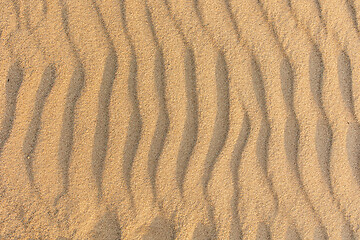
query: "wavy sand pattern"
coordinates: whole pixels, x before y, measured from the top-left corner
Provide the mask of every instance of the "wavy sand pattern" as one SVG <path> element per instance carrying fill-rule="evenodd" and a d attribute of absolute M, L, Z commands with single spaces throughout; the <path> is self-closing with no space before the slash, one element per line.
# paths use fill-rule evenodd
<path fill-rule="evenodd" d="M 360 0 L 116 0 L 5 0 L 0 3 L 0 78 L 2 85 L 0 94 L 0 239 L 254 239 L 360 239 L 360 86 L 358 82 L 360 75 Z"/>

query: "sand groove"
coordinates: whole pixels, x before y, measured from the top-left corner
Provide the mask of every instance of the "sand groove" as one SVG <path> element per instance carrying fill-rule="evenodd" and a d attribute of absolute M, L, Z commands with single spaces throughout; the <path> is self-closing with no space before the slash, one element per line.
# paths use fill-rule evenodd
<path fill-rule="evenodd" d="M 24 1 L 6 0 L 0 6 L 5 9 L 0 17 L 0 74 L 3 88 L 0 92 L 1 105 L 0 146 L 0 239 L 337 239 L 358 239 L 360 235 L 360 164 L 360 96 L 359 20 L 360 2 L 353 0 L 317 0 L 311 1 L 273 0 L 96 0 L 60 1 L 38 0 Z"/>
<path fill-rule="evenodd" d="M 224 56 L 219 53 L 217 62 L 216 71 L 217 103 L 217 112 L 215 121 L 214 126 L 214 130 L 209 147 L 206 158 L 207 158 L 206 163 L 204 178 L 204 191 L 206 192 L 207 186 L 209 181 L 216 161 L 221 151 L 224 146 L 228 133 L 229 129 L 229 85 L 228 72 L 225 61 Z"/>
<path fill-rule="evenodd" d="M 189 160 L 193 150 L 196 143 L 198 128 L 198 106 L 196 92 L 196 79 L 194 54 L 191 48 L 187 48 L 184 58 L 185 66 L 185 72 L 187 107 L 186 121 L 179 150 L 177 162 L 177 178 L 179 187 L 181 192 L 183 192 L 183 184 L 184 178 L 186 173 Z"/>
<path fill-rule="evenodd" d="M 6 93 L 6 103 L 5 101 L 6 106 L 3 120 L 2 120 L 0 136 L 1 136 L 0 147 L 0 152 L 1 152 L 7 140 L 10 136 L 14 120 L 17 101 L 17 97 L 21 84 L 23 80 L 23 71 L 21 67 L 19 62 L 15 62 L 9 69 L 7 78 L 5 83 Z"/>
<path fill-rule="evenodd" d="M 94 143 L 92 159 L 93 167 L 93 172 L 95 176 L 98 189 L 98 198 L 101 199 L 103 190 L 102 191 L 103 174 L 108 142 L 109 134 L 109 107 L 112 90 L 118 67 L 118 58 L 113 42 L 110 37 L 109 32 L 105 25 L 104 20 L 100 11 L 95 1 L 93 1 L 93 5 L 109 45 L 109 53 L 105 61 L 103 73 L 103 77 L 99 92 L 99 100 L 97 120 L 96 129 L 94 137 Z"/>
<path fill-rule="evenodd" d="M 129 123 L 127 134 L 126 141 L 123 154 L 124 158 L 123 168 L 123 172 L 126 184 L 129 191 L 131 191 L 130 186 L 130 176 L 133 162 L 137 149 L 139 143 L 142 124 L 139 107 L 137 91 L 137 71 L 138 67 L 135 52 L 135 48 L 132 42 L 130 35 L 128 31 L 127 22 L 125 12 L 125 5 L 123 1 L 120 5 L 121 18 L 124 28 L 125 39 L 129 42 L 131 55 L 130 60 L 128 83 L 128 90 L 132 107 L 132 111 Z"/>
<path fill-rule="evenodd" d="M 39 86 L 37 90 L 37 94 L 33 112 L 33 116 L 30 123 L 24 139 L 23 146 L 24 161 L 26 162 L 28 176 L 31 183 L 34 184 L 33 165 L 34 158 L 33 156 L 36 146 L 38 139 L 39 130 L 41 126 L 41 117 L 46 100 L 51 90 L 55 80 L 55 73 L 56 75 L 55 69 L 53 65 L 49 65 L 45 70 Z"/>
<path fill-rule="evenodd" d="M 76 61 L 73 72 L 68 89 L 65 106 L 63 114 L 61 136 L 58 149 L 59 163 L 62 175 L 63 192 L 58 196 L 60 197 L 68 192 L 69 188 L 69 173 L 70 163 L 73 145 L 74 132 L 75 110 L 77 102 L 80 96 L 82 90 L 84 86 L 84 70 L 78 54 L 78 51 L 75 46 L 69 31 L 69 23 L 67 18 L 68 12 L 68 8 L 65 2 L 61 1 L 62 7 L 61 11 L 62 21 L 63 27 L 72 50 Z"/>
<path fill-rule="evenodd" d="M 78 65 L 78 68 L 74 70 L 70 85 L 69 85 L 67 97 L 65 105 L 65 110 L 63 114 L 63 123 L 62 127 L 61 136 L 58 153 L 59 157 L 59 163 L 63 178 L 63 190 L 65 194 L 68 190 L 69 184 L 69 167 L 72 148 L 73 142 L 74 122 L 75 106 L 81 90 L 83 86 L 84 78 L 84 73 Z"/>
<path fill-rule="evenodd" d="M 157 119 L 156 127 L 153 138 L 151 142 L 151 147 L 149 151 L 148 160 L 148 169 L 149 173 L 152 183 L 153 193 L 156 199 L 156 188 L 155 184 L 156 174 L 158 163 L 159 158 L 164 147 L 165 139 L 168 132 L 169 126 L 169 119 L 166 106 L 165 91 L 165 71 L 164 54 L 156 35 L 153 22 L 148 7 L 146 8 L 147 14 L 147 18 L 149 22 L 153 38 L 157 49 L 155 55 L 155 65 L 154 69 L 155 81 L 159 102 L 159 111 Z"/>

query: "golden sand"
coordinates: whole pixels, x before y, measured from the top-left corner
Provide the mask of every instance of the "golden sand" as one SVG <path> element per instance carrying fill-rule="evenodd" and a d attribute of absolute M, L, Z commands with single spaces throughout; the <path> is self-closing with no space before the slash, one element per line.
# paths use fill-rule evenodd
<path fill-rule="evenodd" d="M 156 240 L 175 239 L 287 239 L 358 239 L 360 235 L 360 80 L 360 1 L 356 0 L 4 0 L 0 2 L 0 190 L 0 239 L 152 239 Z"/>

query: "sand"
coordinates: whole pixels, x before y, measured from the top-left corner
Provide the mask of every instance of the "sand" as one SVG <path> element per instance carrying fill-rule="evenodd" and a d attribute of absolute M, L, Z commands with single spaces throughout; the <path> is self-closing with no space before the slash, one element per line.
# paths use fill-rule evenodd
<path fill-rule="evenodd" d="M 57 0 L 2 0 L 0 7 L 0 239 L 160 239 L 287 239 L 360 239 L 360 86 L 357 81 L 360 77 L 360 0 Z"/>

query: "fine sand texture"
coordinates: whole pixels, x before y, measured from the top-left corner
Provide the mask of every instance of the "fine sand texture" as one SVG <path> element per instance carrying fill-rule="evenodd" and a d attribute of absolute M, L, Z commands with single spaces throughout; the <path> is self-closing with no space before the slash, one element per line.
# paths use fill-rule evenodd
<path fill-rule="evenodd" d="M 122 239 L 165 240 L 254 239 L 258 240 L 279 239 L 354 240 L 360 237 L 360 28 L 360 0 L 0 0 L 0 239 L 109 240 Z"/>

